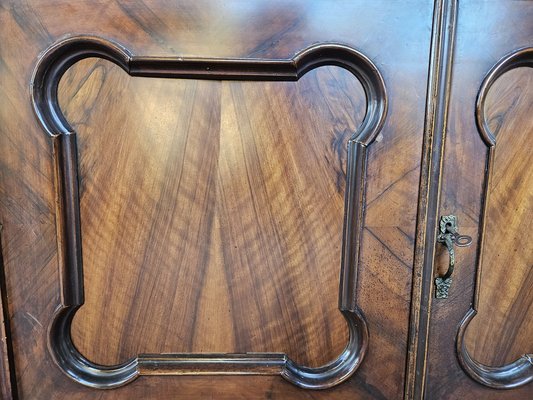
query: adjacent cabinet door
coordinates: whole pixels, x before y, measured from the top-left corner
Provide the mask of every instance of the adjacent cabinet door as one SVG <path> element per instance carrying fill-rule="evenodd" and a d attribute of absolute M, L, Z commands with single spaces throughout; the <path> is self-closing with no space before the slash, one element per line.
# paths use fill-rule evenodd
<path fill-rule="evenodd" d="M 470 247 L 455 247 L 456 262 L 447 299 L 432 299 L 426 381 L 426 398 L 533 399 L 533 237 L 531 230 L 533 213 L 533 1 L 459 1 L 455 25 L 455 38 L 452 58 L 447 123 L 445 135 L 441 191 L 438 216 L 456 215 L 459 234 L 473 237 Z M 445 246 L 438 244 L 433 277 L 445 274 L 449 257 Z"/>
<path fill-rule="evenodd" d="M 37 1 L 0 0 L 0 185 L 1 291 L 0 394 L 2 399 L 484 399 L 527 399 L 533 395 L 533 245 L 529 235 L 533 211 L 533 2 L 432 0 L 392 1 L 153 0 Z"/>

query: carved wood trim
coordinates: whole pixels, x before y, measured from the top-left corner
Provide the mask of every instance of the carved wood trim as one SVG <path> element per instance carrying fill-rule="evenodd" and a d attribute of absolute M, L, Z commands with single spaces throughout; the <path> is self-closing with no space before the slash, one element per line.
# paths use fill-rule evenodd
<path fill-rule="evenodd" d="M 508 389 L 518 387 L 533 381 L 533 354 L 526 354 L 509 364 L 497 367 L 484 365 L 471 357 L 466 347 L 464 336 L 469 324 L 477 312 L 480 288 L 483 252 L 485 245 L 485 235 L 486 217 L 489 204 L 489 191 L 493 168 L 496 139 L 489 128 L 485 114 L 485 104 L 488 92 L 496 80 L 505 73 L 513 69 L 521 67 L 533 67 L 533 47 L 517 49 L 503 58 L 489 71 L 484 80 L 477 97 L 475 113 L 478 130 L 484 142 L 488 148 L 483 187 L 483 200 L 479 231 L 479 245 L 477 253 L 476 284 L 473 297 L 472 306 L 461 322 L 457 334 L 456 349 L 459 362 L 466 374 L 476 381 L 486 386 L 496 389 Z"/>
<path fill-rule="evenodd" d="M 78 36 L 65 39 L 53 45 L 40 56 L 32 78 L 31 93 L 34 111 L 42 127 L 51 138 L 54 150 L 56 201 L 56 222 L 61 288 L 61 303 L 49 327 L 49 350 L 55 362 L 66 375 L 84 385 L 96 388 L 113 388 L 126 384 L 141 375 L 279 374 L 290 382 L 303 388 L 322 389 L 336 385 L 350 377 L 362 362 L 368 346 L 368 329 L 356 302 L 357 266 L 359 258 L 364 210 L 367 149 L 382 127 L 387 111 L 387 98 L 384 82 L 375 65 L 364 55 L 355 49 L 334 43 L 311 46 L 289 59 L 218 59 L 141 57 L 133 55 L 125 48 L 102 38 L 87 36 Z M 70 334 L 73 316 L 84 303 L 82 249 L 78 187 L 78 170 L 76 134 L 64 117 L 58 103 L 57 93 L 60 78 L 73 64 L 87 57 L 99 57 L 115 63 L 131 76 L 224 80 L 295 81 L 312 69 L 327 65 L 339 66 L 349 71 L 362 83 L 367 99 L 366 115 L 361 125 L 348 141 L 348 152 L 342 256 L 339 293 L 339 309 L 346 319 L 349 329 L 349 339 L 344 351 L 335 360 L 321 367 L 313 368 L 297 365 L 284 353 L 208 354 L 141 354 L 120 365 L 108 366 L 98 365 L 85 358 L 74 346 Z"/>

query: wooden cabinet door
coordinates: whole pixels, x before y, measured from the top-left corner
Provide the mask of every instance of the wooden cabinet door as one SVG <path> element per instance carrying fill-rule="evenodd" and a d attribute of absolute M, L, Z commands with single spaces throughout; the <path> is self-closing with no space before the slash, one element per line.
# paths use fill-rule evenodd
<path fill-rule="evenodd" d="M 346 1 L 77 1 L 32 1 L 3 1 L 0 10 L 2 41 L 0 49 L 0 210 L 3 260 L 2 295 L 6 340 L 3 346 L 2 396 L 23 399 L 207 399 L 402 398 L 406 373 L 412 272 L 434 2 Z"/>
<path fill-rule="evenodd" d="M 429 336 L 426 399 L 482 398 L 487 399 L 524 399 L 533 397 L 533 244 L 530 225 L 533 218 L 533 172 L 531 152 L 533 140 L 533 2 L 471 1 L 457 4 L 455 24 L 455 44 L 452 57 L 448 118 L 446 133 L 439 215 L 454 215 L 458 218 L 459 233 L 472 236 L 473 240 L 471 247 L 456 247 L 456 263 L 448 299 L 432 299 Z M 448 257 L 445 247 L 439 244 L 434 274 L 443 274 L 447 267 Z"/>

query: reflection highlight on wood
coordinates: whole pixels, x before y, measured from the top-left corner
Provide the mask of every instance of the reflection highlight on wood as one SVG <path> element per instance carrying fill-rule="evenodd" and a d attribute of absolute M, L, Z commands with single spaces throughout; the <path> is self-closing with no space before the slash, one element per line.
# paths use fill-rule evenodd
<path fill-rule="evenodd" d="M 46 327 L 59 301 L 51 144 L 34 118 L 28 99 L 28 84 L 38 55 L 55 41 L 73 33 L 89 32 L 115 39 L 137 54 L 286 59 L 311 44 L 332 40 L 363 50 L 376 64 L 384 76 L 391 101 L 390 112 L 382 132 L 369 149 L 367 180 L 367 203 L 359 277 L 358 300 L 370 328 L 371 348 L 357 373 L 344 384 L 330 390 L 312 393 L 315 399 L 378 398 L 401 398 L 403 389 L 412 259 L 428 65 L 428 57 L 433 1 L 402 2 L 355 0 L 344 3 L 264 0 L 236 1 L 160 0 L 109 1 L 7 0 L 0 13 L 0 29 L 8 38 L 1 43 L 0 101 L 1 197 L 0 212 L 3 218 L 7 292 L 15 351 L 17 382 L 21 399 L 94 399 L 95 390 L 76 384 L 54 367 L 48 354 L 45 331 L 26 312 Z M 95 145 L 102 143 L 106 154 L 113 154 L 113 143 L 125 144 L 103 128 L 107 126 L 141 131 L 143 122 L 120 111 L 127 108 L 119 99 L 126 94 L 128 104 L 135 100 L 128 86 L 141 81 L 156 91 L 181 80 L 131 79 L 121 71 L 106 73 L 99 67 L 94 80 L 107 79 L 96 96 L 97 84 L 88 81 L 69 110 L 80 118 L 80 127 L 68 116 L 76 130 L 81 153 L 80 162 L 87 166 L 87 175 L 80 178 L 89 186 L 92 174 L 109 164 L 94 165 Z M 151 376 L 117 390 L 96 393 L 103 399 L 157 398 L 162 399 L 305 399 L 311 394 L 275 376 L 197 376 L 179 377 Z M 284 339 L 288 329 L 272 330 L 277 336 L 269 339 L 282 341 L 288 348 L 268 346 L 315 365 L 337 354 L 346 342 L 345 321 L 337 310 L 338 264 L 321 267 L 319 281 L 306 272 L 294 287 L 304 286 L 304 280 L 313 281 L 322 306 L 301 311 L 299 320 L 319 318 L 325 322 L 298 323 L 295 331 L 304 333 L 290 343 Z M 291 134 L 315 129 L 326 137 L 322 152 L 333 154 L 329 120 L 364 109 L 364 100 L 350 78 L 327 82 L 318 76 L 322 90 L 329 90 L 332 116 L 325 119 L 329 111 L 313 84 L 313 71 L 305 75 L 294 87 L 313 86 L 300 93 L 309 118 L 291 119 Z M 167 325 L 154 325 L 146 342 L 145 352 L 158 352 L 164 347 L 183 351 L 171 343 L 182 338 L 166 337 Z M 214 349 L 231 349 L 234 335 L 225 329 L 216 339 L 207 333 L 192 344 Z M 301 351 L 307 332 L 329 323 L 324 347 L 308 340 L 308 351 Z M 93 288 L 94 297 L 105 296 L 108 301 L 126 290 L 119 279 L 100 290 Z M 150 120 L 157 125 L 159 134 L 143 138 L 154 142 L 175 129 L 154 112 Z M 131 355 L 136 345 L 125 330 L 124 334 L 132 347 L 104 349 L 123 360 Z M 230 320 L 215 309 L 208 327 Z M 291 327 L 290 313 L 275 316 L 281 327 Z M 353 92 L 349 97 L 356 105 L 351 107 L 339 87 L 346 83 Z M 106 270 L 119 272 L 123 250 Z M 134 108 L 139 116 L 154 111 L 141 103 Z M 84 79 L 68 83 L 64 77 L 64 88 L 83 86 Z M 205 281 L 213 283 L 201 295 L 223 283 L 206 276 Z M 285 92 L 292 84 L 273 85 L 273 92 Z M 199 306 L 217 304 L 217 296 L 210 297 Z M 145 90 L 136 99 L 159 97 Z M 114 225 L 101 225 L 102 243 L 109 237 L 102 230 Z M 283 113 L 293 117 L 282 96 Z M 285 115 L 274 116 L 284 130 Z M 173 108 L 177 99 L 157 104 Z M 86 305 L 91 299 L 91 288 L 86 286 Z M 250 87 L 263 88 L 267 84 L 250 82 Z M 132 233 L 131 246 L 141 245 Z M 83 118 L 78 104 L 90 114 Z M 84 256 L 89 251 L 84 233 Z M 82 198 L 82 207 L 90 208 L 90 203 Z M 105 104 L 110 104 L 105 113 L 98 110 Z M 110 184 L 120 186 L 121 182 L 114 179 Z M 102 327 L 86 322 L 96 330 Z M 272 93 L 260 97 L 267 101 Z M 86 312 L 84 305 L 76 315 Z M 319 76 L 327 67 L 316 70 Z M 214 342 L 224 340 L 224 347 Z M 90 230 L 85 222 L 82 231 Z"/>
<path fill-rule="evenodd" d="M 311 47 L 299 53 L 292 60 L 225 60 L 135 57 L 119 45 L 94 37 L 76 37 L 66 39 L 50 47 L 41 57 L 32 78 L 32 99 L 36 115 L 45 131 L 52 136 L 55 156 L 57 200 L 57 228 L 62 288 L 62 308 L 58 309 L 50 326 L 50 350 L 55 363 L 72 379 L 87 386 L 98 388 L 112 388 L 128 383 L 144 372 L 157 373 L 159 364 L 166 366 L 160 374 L 182 374 L 185 366 L 199 374 L 207 373 L 218 374 L 222 368 L 226 374 L 249 374 L 278 373 L 292 383 L 304 388 L 321 389 L 336 385 L 351 376 L 363 359 L 368 343 L 368 330 L 356 304 L 357 266 L 359 258 L 363 212 L 366 163 L 366 147 L 374 140 L 384 122 L 387 105 L 384 83 L 375 66 L 362 54 L 348 47 L 334 44 L 323 44 Z M 249 353 L 245 356 L 217 354 L 200 357 L 194 354 L 168 354 L 163 362 L 159 356 L 140 355 L 122 364 L 106 366 L 89 361 L 72 343 L 71 326 L 74 314 L 84 304 L 80 196 L 84 192 L 79 177 L 78 149 L 76 135 L 64 116 L 57 99 L 57 87 L 62 76 L 76 62 L 88 57 L 96 57 L 110 60 L 132 75 L 156 77 L 217 79 L 297 80 L 311 70 L 326 65 L 341 66 L 355 76 L 363 86 L 367 102 L 365 115 L 358 130 L 349 136 L 347 161 L 341 270 L 339 288 L 339 308 L 348 323 L 349 337 L 345 349 L 334 359 L 319 367 L 307 367 L 298 364 L 283 354 L 276 356 Z M 206 236 L 194 238 L 196 244 L 204 242 L 211 230 L 213 207 L 199 213 L 185 213 L 185 218 L 196 217 L 201 219 L 183 225 L 202 227 L 203 217 L 207 220 Z M 204 188 L 197 180 L 193 200 L 200 189 L 198 199 L 209 199 L 210 178 Z M 165 173 L 165 179 L 178 175 L 178 189 L 183 171 L 175 170 L 175 163 Z M 246 163 L 247 187 L 251 189 L 254 178 L 262 174 L 252 173 Z M 208 263 L 205 250 L 197 259 L 201 269 Z M 190 124 L 192 112 L 190 108 L 182 118 Z M 200 165 L 209 167 L 216 157 L 211 157 Z M 151 224 L 149 240 L 158 233 Z M 226 262 L 227 240 L 221 248 Z M 186 149 L 189 135 L 179 148 Z M 216 144 L 217 140 L 208 140 L 208 144 Z M 180 166 L 186 165 L 184 155 Z M 237 198 L 235 204 L 242 214 Z M 184 140 L 177 135 L 172 140 Z M 133 293 L 138 294 L 138 283 Z M 158 204 L 157 212 L 163 208 Z M 154 260 L 148 259 L 150 266 Z"/>
<path fill-rule="evenodd" d="M 533 110 L 527 96 L 528 81 L 518 84 L 516 78 L 530 73 L 533 66 L 533 48 L 518 49 L 500 60 L 486 76 L 479 93 L 476 106 L 476 114 L 479 131 L 488 148 L 483 205 L 480 234 L 480 254 L 478 258 L 476 290 L 473 306 L 463 319 L 458 332 L 457 349 L 460 363 L 467 374 L 477 381 L 492 388 L 507 389 L 518 387 L 533 381 L 533 354 L 525 354 L 509 363 L 509 344 L 531 346 L 531 340 L 521 341 L 516 336 L 516 329 L 525 329 L 523 336 L 530 339 L 531 335 L 527 333 L 533 326 L 526 322 L 528 311 L 533 303 L 530 289 L 533 277 L 532 262 L 533 247 L 528 237 L 530 220 L 533 215 L 533 180 L 530 162 L 531 120 L 520 115 L 530 115 Z M 492 349 L 501 349 L 493 360 L 481 362 L 471 355 L 464 337 L 469 324 L 474 318 L 480 306 L 490 310 L 494 302 L 507 311 L 503 315 L 490 311 L 484 322 L 488 326 L 503 329 L 503 343 L 497 341 L 499 337 L 484 329 L 491 337 L 488 342 Z M 487 344 L 486 338 L 477 337 L 469 342 Z M 498 99 L 489 96 L 492 90 L 498 94 Z M 506 112 L 498 112 L 497 107 L 503 107 Z M 531 67 L 519 72 L 519 67 Z M 494 354 L 484 348 L 485 354 Z M 490 271 L 485 275 L 486 264 Z M 511 96 L 511 102 L 504 97 Z M 481 283 L 482 275 L 485 285 Z M 497 366 L 491 367 L 494 362 Z"/>
<path fill-rule="evenodd" d="M 73 320 L 73 340 L 82 353 L 91 359 L 107 365 L 122 362 L 138 352 L 210 352 L 283 351 L 302 364 L 318 366 L 334 358 L 342 350 L 347 338 L 346 324 L 337 309 L 346 155 L 344 144 L 363 118 L 364 94 L 358 82 L 346 70 L 327 66 L 308 73 L 298 83 L 220 82 L 128 78 L 120 69 L 107 62 L 84 60 L 69 70 L 61 87 L 71 89 L 61 95 L 67 119 L 79 128 L 82 236 L 83 240 L 85 303 Z M 115 126 L 105 125 L 115 134 L 109 135 L 93 120 L 105 113 L 105 100 L 124 86 L 129 100 L 113 104 Z M 94 101 L 94 109 L 88 110 L 86 101 L 94 99 L 89 92 L 103 90 Z M 278 111 L 290 103 L 295 111 L 282 116 Z M 200 212 L 209 214 L 213 221 L 196 217 Z M 172 308 L 154 313 L 170 301 Z M 86 82 L 80 92 L 74 82 Z M 321 305 L 312 301 L 322 295 Z M 196 302 L 186 302 L 183 298 L 194 298 Z"/>
<path fill-rule="evenodd" d="M 488 242 L 483 255 L 483 263 L 479 297 L 479 314 L 472 323 L 472 330 L 478 331 L 475 338 L 467 332 L 466 341 L 472 344 L 472 354 L 476 359 L 492 365 L 501 365 L 512 361 L 525 352 L 533 352 L 531 341 L 533 334 L 533 296 L 531 292 L 533 285 L 533 242 L 530 236 L 530 222 L 533 218 L 533 171 L 530 152 L 533 141 L 533 121 L 530 117 L 533 113 L 533 69 L 519 68 L 505 74 L 497 80 L 489 92 L 486 104 L 487 116 L 491 132 L 495 133 L 496 143 L 493 172 L 490 189 L 490 200 L 485 231 Z M 495 313 L 490 311 L 495 302 L 501 311 Z"/>

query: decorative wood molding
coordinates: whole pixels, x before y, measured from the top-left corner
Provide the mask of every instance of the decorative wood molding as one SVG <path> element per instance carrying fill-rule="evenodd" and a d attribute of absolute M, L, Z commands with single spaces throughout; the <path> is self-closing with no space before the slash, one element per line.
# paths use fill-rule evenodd
<path fill-rule="evenodd" d="M 438 222 L 438 213 L 441 187 L 442 165 L 446 135 L 449 100 L 457 15 L 457 0 L 435 0 L 426 109 L 419 192 L 413 273 L 407 361 L 406 368 L 406 378 L 403 398 L 407 400 L 424 398 L 427 363 L 427 351 L 434 277 L 434 264 Z"/>
<path fill-rule="evenodd" d="M 479 245 L 477 255 L 476 284 L 471 308 L 466 314 L 459 326 L 456 343 L 457 354 L 460 364 L 467 375 L 476 381 L 486 386 L 496 389 L 508 389 L 518 387 L 533 381 L 533 354 L 526 354 L 515 361 L 506 365 L 497 367 L 485 365 L 473 359 L 468 352 L 464 339 L 465 333 L 469 324 L 477 312 L 480 288 L 483 252 L 485 244 L 485 235 L 486 217 L 489 204 L 489 191 L 493 168 L 496 139 L 489 128 L 485 113 L 485 103 L 489 90 L 499 77 L 510 70 L 521 67 L 533 67 L 533 47 L 519 49 L 503 57 L 489 72 L 484 79 L 477 97 L 475 113 L 477 126 L 481 137 L 488 148 L 483 187 L 483 200 L 479 231 Z"/>
<path fill-rule="evenodd" d="M 61 285 L 61 303 L 49 327 L 49 350 L 55 362 L 67 376 L 86 386 L 105 389 L 121 386 L 141 375 L 230 375 L 234 374 L 281 375 L 290 382 L 303 388 L 322 389 L 336 385 L 350 377 L 363 361 L 368 345 L 368 329 L 356 302 L 357 266 L 359 259 L 364 212 L 367 147 L 371 144 L 383 125 L 387 110 L 387 97 L 384 82 L 377 68 L 365 55 L 354 49 L 340 44 L 318 44 L 305 49 L 290 59 L 218 59 L 141 57 L 133 55 L 124 47 L 102 38 L 87 36 L 78 36 L 65 39 L 53 45 L 40 56 L 32 78 L 31 93 L 34 111 L 43 129 L 52 139 L 54 151 L 56 195 L 56 223 Z M 78 185 L 78 168 L 76 134 L 64 117 L 58 102 L 58 86 L 60 78 L 73 64 L 87 57 L 98 57 L 115 63 L 131 76 L 221 80 L 295 81 L 311 70 L 326 65 L 339 66 L 349 71 L 359 80 L 365 91 L 367 102 L 366 114 L 361 125 L 348 141 L 347 181 L 346 185 L 343 240 L 339 295 L 339 309 L 345 318 L 349 328 L 349 340 L 344 350 L 335 360 L 321 367 L 313 368 L 297 365 L 284 353 L 208 354 L 142 354 L 121 365 L 105 366 L 95 364 L 84 357 L 73 344 L 70 333 L 72 320 L 76 312 L 84 303 L 84 292 Z"/>

